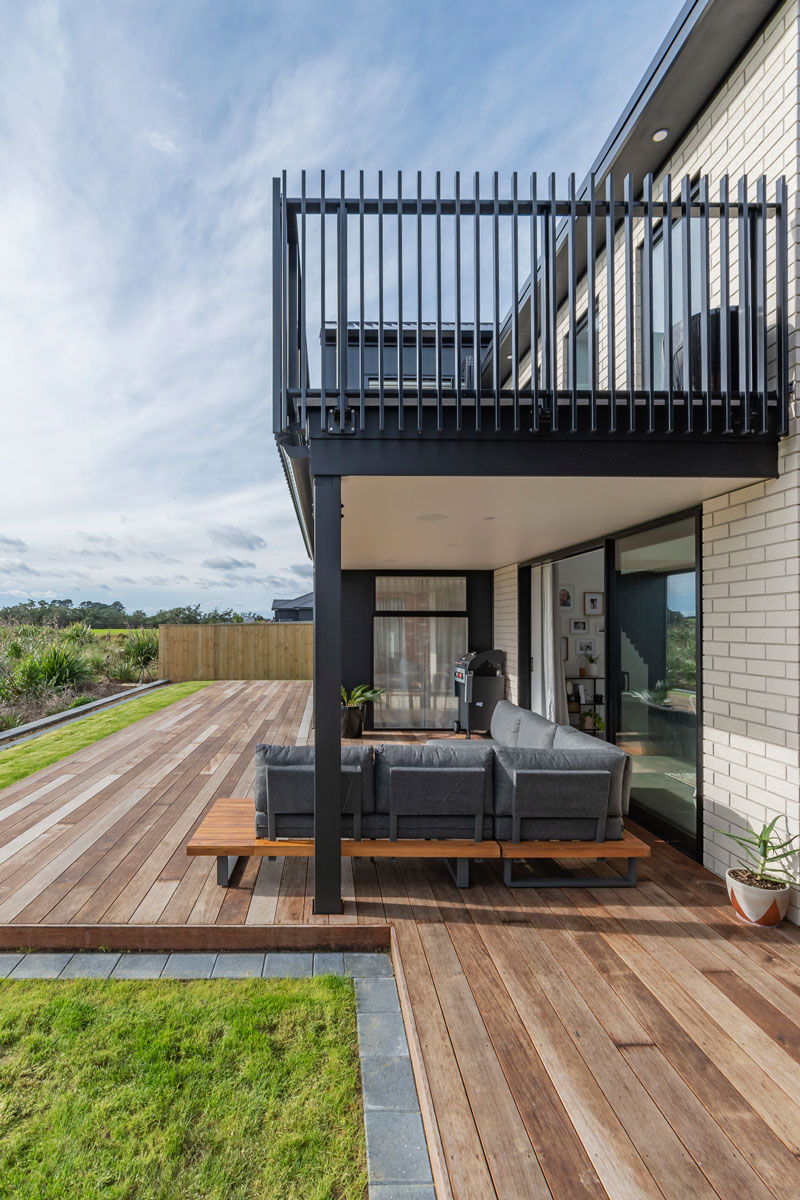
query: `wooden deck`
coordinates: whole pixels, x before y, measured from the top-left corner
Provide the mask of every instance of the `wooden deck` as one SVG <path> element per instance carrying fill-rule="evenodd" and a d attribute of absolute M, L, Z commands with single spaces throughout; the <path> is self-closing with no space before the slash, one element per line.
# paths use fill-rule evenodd
<path fill-rule="evenodd" d="M 345 908 L 341 917 L 313 917 L 305 858 L 241 863 L 230 890 L 216 887 L 214 859 L 187 858 L 184 845 L 215 797 L 251 792 L 253 748 L 258 741 L 305 742 L 311 726 L 308 683 L 218 683 L 0 793 L 0 938 L 2 945 L 155 947 L 392 946 L 440 1197 L 458 1200 L 573 1200 L 583 1197 L 629 1200 L 792 1200 L 800 1195 L 800 931 L 790 925 L 771 931 L 745 927 L 731 914 L 721 881 L 655 839 L 637 890 L 509 890 L 501 885 L 499 861 L 474 865 L 472 889 L 460 892 L 439 860 L 345 859 Z M 598 875 L 617 869 L 597 863 Z"/>

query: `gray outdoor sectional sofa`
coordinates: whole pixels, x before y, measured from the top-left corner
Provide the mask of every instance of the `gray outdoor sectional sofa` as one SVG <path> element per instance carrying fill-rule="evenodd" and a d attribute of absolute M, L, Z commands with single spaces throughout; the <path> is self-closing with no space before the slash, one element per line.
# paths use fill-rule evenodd
<path fill-rule="evenodd" d="M 359 839 L 448 838 L 507 841 L 565 839 L 600 841 L 621 839 L 629 801 L 631 764 L 626 752 L 570 727 L 560 726 L 506 701 L 498 703 L 492 720 L 490 740 L 431 740 L 425 745 L 406 744 L 342 747 L 342 836 Z M 256 751 L 256 833 L 259 838 L 313 837 L 313 747 L 259 746 Z"/>

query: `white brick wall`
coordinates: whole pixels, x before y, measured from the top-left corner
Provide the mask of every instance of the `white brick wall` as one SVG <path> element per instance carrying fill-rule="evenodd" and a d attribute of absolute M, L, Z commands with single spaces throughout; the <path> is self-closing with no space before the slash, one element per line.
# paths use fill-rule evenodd
<path fill-rule="evenodd" d="M 494 647 L 506 651 L 506 698 L 516 703 L 518 698 L 518 598 L 517 565 L 513 564 L 494 571 Z"/>
<path fill-rule="evenodd" d="M 779 477 L 707 501 L 703 510 L 703 791 L 705 807 L 704 863 L 719 875 L 736 862 L 733 844 L 718 831 L 751 825 L 756 828 L 779 814 L 791 834 L 800 833 L 800 520 L 800 421 L 794 419 L 790 436 L 781 443 Z M 789 918 L 800 924 L 800 895 L 794 893 Z"/>

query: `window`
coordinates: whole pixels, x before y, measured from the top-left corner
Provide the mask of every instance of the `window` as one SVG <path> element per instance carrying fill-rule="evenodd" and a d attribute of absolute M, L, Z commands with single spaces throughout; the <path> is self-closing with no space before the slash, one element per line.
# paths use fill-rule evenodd
<path fill-rule="evenodd" d="M 589 366 L 589 317 L 588 310 L 576 324 L 576 377 L 575 386 L 578 391 L 587 391 L 591 385 Z M 569 338 L 567 335 L 563 341 L 564 380 L 566 388 L 571 388 L 570 369 Z M 599 378 L 599 368 L 598 342 L 599 326 L 598 304 L 596 306 L 594 349 L 595 381 Z"/>

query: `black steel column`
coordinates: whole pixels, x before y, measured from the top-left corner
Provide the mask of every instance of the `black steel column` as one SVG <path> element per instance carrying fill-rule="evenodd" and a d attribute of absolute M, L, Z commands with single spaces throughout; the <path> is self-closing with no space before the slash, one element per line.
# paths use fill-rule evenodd
<path fill-rule="evenodd" d="M 315 738 L 314 807 L 315 822 L 314 911 L 319 914 L 341 913 L 341 828 L 340 795 L 341 745 L 340 720 L 340 691 L 342 678 L 341 627 L 341 478 L 337 476 L 315 476 L 313 481 L 314 511 L 314 657 L 313 702 Z"/>

